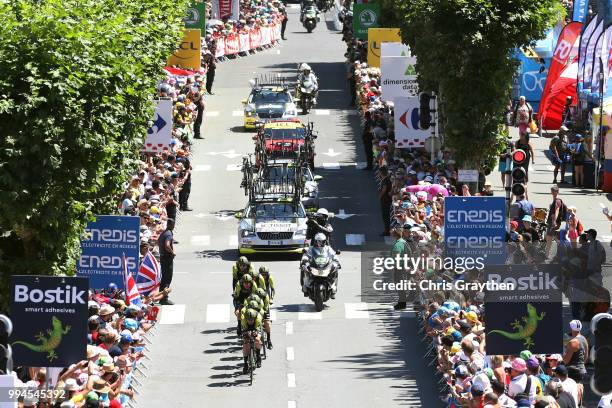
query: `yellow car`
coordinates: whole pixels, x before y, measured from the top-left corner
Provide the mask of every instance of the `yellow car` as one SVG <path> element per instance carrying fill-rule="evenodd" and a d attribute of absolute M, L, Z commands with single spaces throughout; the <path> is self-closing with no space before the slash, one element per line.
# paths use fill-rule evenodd
<path fill-rule="evenodd" d="M 291 94 L 286 86 L 270 85 L 257 85 L 253 87 L 248 99 L 243 100 L 244 110 L 244 126 L 246 130 L 251 130 L 256 129 L 258 123 L 263 123 L 270 119 L 274 119 L 293 118 L 297 117 L 297 108 Z"/>

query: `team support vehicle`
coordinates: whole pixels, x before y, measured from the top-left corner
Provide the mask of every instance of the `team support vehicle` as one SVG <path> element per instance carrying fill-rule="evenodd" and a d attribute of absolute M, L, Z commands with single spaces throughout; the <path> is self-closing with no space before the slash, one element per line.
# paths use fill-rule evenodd
<path fill-rule="evenodd" d="M 243 211 L 236 213 L 236 217 L 239 221 L 238 230 L 238 247 L 240 254 L 269 253 L 290 253 L 301 254 L 307 246 L 306 233 L 307 212 L 301 200 L 304 189 L 304 180 L 302 176 L 301 166 L 296 166 L 294 171 L 283 170 L 284 177 L 267 177 L 271 174 L 266 172 L 264 167 L 260 167 L 261 171 L 252 163 L 250 157 L 244 157 L 243 162 L 243 177 L 242 186 L 249 198 Z M 289 168 L 289 163 L 285 163 L 285 169 Z"/>
<path fill-rule="evenodd" d="M 252 88 L 247 99 L 241 100 L 244 107 L 244 126 L 245 130 L 253 130 L 257 128 L 259 124 L 264 123 L 270 119 L 293 118 L 297 117 L 298 113 L 294 99 L 289 89 L 289 85 L 284 82 L 282 78 L 274 78 L 272 79 L 262 78 L 250 80 Z"/>
<path fill-rule="evenodd" d="M 285 119 L 272 120 L 260 126 L 257 134 L 253 138 L 255 141 L 255 155 L 257 167 L 266 159 L 271 160 L 290 160 L 298 157 L 306 161 L 312 170 L 314 169 L 315 149 L 314 141 L 318 135 L 314 132 L 312 123 L 305 125 L 297 118 Z"/>

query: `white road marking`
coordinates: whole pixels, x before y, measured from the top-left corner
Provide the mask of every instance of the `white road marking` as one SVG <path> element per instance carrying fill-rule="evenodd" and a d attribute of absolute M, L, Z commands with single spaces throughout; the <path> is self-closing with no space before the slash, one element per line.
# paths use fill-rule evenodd
<path fill-rule="evenodd" d="M 365 235 L 363 234 L 346 234 L 345 239 L 346 245 L 355 246 L 363 245 L 365 242 Z"/>
<path fill-rule="evenodd" d="M 233 248 L 238 246 L 238 239 L 237 235 L 232 235 L 228 237 L 230 238 L 229 239 L 228 243 L 229 247 Z"/>
<path fill-rule="evenodd" d="M 292 335 L 293 333 L 293 322 L 289 321 L 288 320 L 285 324 L 285 329 L 286 335 Z"/>
<path fill-rule="evenodd" d="M 230 304 L 208 304 L 206 311 L 206 323 L 226 323 L 230 321 Z"/>
<path fill-rule="evenodd" d="M 228 164 L 226 168 L 227 171 L 239 171 L 242 169 L 242 165 L 240 164 Z"/>
<path fill-rule="evenodd" d="M 161 316 L 159 324 L 171 325 L 170 324 L 184 324 L 185 307 L 184 303 L 177 305 L 163 305 L 161 311 Z"/>
<path fill-rule="evenodd" d="M 293 361 L 295 356 L 294 355 L 294 348 L 292 347 L 287 347 L 286 350 L 286 357 L 287 361 Z"/>
<path fill-rule="evenodd" d="M 233 111 L 232 114 L 233 117 L 240 117 L 244 116 L 244 112 L 242 111 Z"/>
<path fill-rule="evenodd" d="M 327 152 L 322 153 L 320 154 L 326 155 L 330 157 L 334 157 L 338 156 L 342 154 L 341 152 L 336 152 L 333 148 L 329 148 Z"/>
<path fill-rule="evenodd" d="M 298 316 L 298 320 L 321 320 L 322 318 L 322 314 L 323 313 L 314 311 L 314 305 L 301 305 L 299 308 Z"/>
<path fill-rule="evenodd" d="M 288 373 L 287 376 L 287 386 L 290 388 L 295 388 L 296 386 L 296 380 L 295 373 Z"/>
<path fill-rule="evenodd" d="M 206 113 L 205 111 L 205 116 L 208 117 L 218 117 L 220 113 L 219 111 L 207 111 Z"/>
<path fill-rule="evenodd" d="M 331 170 L 339 170 L 340 168 L 340 163 L 335 162 L 333 163 L 323 163 L 322 166 L 324 169 Z"/>
<path fill-rule="evenodd" d="M 210 245 L 210 236 L 208 235 L 195 235 L 191 237 L 191 245 L 204 246 L 206 246 Z"/>
<path fill-rule="evenodd" d="M 367 167 L 367 162 L 355 162 L 356 169 L 363 169 Z"/>
<path fill-rule="evenodd" d="M 297 408 L 297 406 L 296 401 L 288 401 L 288 403 L 287 408 Z"/>
<path fill-rule="evenodd" d="M 276 50 L 276 54 L 279 55 L 280 55 L 281 51 L 280 50 Z"/>
<path fill-rule="evenodd" d="M 231 274 L 231 271 L 230 270 L 226 270 L 224 271 L 211 271 L 208 273 L 213 274 Z"/>
<path fill-rule="evenodd" d="M 337 214 L 334 214 L 334 218 L 345 219 L 349 218 L 357 214 L 347 214 L 344 209 L 339 209 Z"/>
<path fill-rule="evenodd" d="M 204 218 L 206 215 L 207 214 L 199 213 L 197 214 L 195 214 L 194 217 L 200 218 Z"/>
<path fill-rule="evenodd" d="M 603 242 L 611 242 L 612 240 L 612 236 L 608 235 L 603 235 L 600 240 Z"/>
<path fill-rule="evenodd" d="M 177 274 L 187 274 L 190 272 L 184 271 L 175 271 L 172 273 Z"/>
<path fill-rule="evenodd" d="M 211 165 L 196 165 L 193 170 L 193 171 L 197 172 L 210 171 L 211 167 Z"/>
<path fill-rule="evenodd" d="M 324 109 L 315 109 L 314 111 L 315 115 L 320 116 L 326 116 L 330 115 L 330 110 Z"/>
<path fill-rule="evenodd" d="M 276 310 L 272 309 L 270 311 L 270 320 L 272 321 L 276 321 L 277 319 L 277 314 Z"/>
<path fill-rule="evenodd" d="M 227 152 L 219 153 L 223 156 L 227 158 L 233 159 L 237 157 L 243 156 L 242 154 L 234 152 L 236 151 L 232 149 Z"/>
<path fill-rule="evenodd" d="M 363 302 L 358 303 L 345 303 L 345 319 L 369 319 L 369 314 L 367 304 Z"/>

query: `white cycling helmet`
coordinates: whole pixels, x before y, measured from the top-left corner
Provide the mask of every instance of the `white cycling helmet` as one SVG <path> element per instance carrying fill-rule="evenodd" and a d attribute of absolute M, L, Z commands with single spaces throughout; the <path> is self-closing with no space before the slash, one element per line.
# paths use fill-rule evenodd
<path fill-rule="evenodd" d="M 328 217 L 329 215 L 329 211 L 324 208 L 319 208 L 316 212 L 317 215 L 322 215 Z"/>
<path fill-rule="evenodd" d="M 317 247 L 324 247 L 326 243 L 326 238 L 325 234 L 321 233 L 317 233 L 314 238 L 314 246 Z"/>
<path fill-rule="evenodd" d="M 311 67 L 308 64 L 304 63 L 302 65 L 302 70 L 304 71 L 309 70 L 307 71 L 311 71 Z"/>

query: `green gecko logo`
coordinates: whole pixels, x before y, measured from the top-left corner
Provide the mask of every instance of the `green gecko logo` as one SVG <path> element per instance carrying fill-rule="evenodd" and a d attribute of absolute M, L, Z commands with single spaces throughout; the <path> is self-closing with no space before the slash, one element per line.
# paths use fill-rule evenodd
<path fill-rule="evenodd" d="M 70 331 L 71 327 L 68 325 L 62 328 L 62 322 L 57 317 L 53 316 L 52 319 L 52 329 L 47 329 L 48 339 L 41 331 L 35 336 L 40 344 L 33 344 L 22 341 L 16 341 L 11 344 L 14 345 L 21 345 L 33 351 L 41 353 L 47 353 L 47 359 L 51 362 L 59 357 L 55 351 L 60 344 L 64 335 Z"/>
<path fill-rule="evenodd" d="M 540 321 L 544 318 L 546 313 L 544 312 L 538 315 L 536 308 L 528 302 L 527 307 L 527 316 L 523 316 L 522 319 L 525 324 L 524 327 L 517 319 L 511 324 L 512 328 L 516 329 L 516 332 L 508 332 L 501 330 L 492 330 L 487 334 L 498 334 L 513 340 L 522 340 L 527 350 L 529 350 L 534 344 L 532 337 L 537 329 L 538 323 Z"/>
<path fill-rule="evenodd" d="M 406 70 L 404 74 L 404 75 L 408 76 L 412 76 L 417 75 L 416 71 L 415 66 L 411 65 L 408 65 Z"/>

